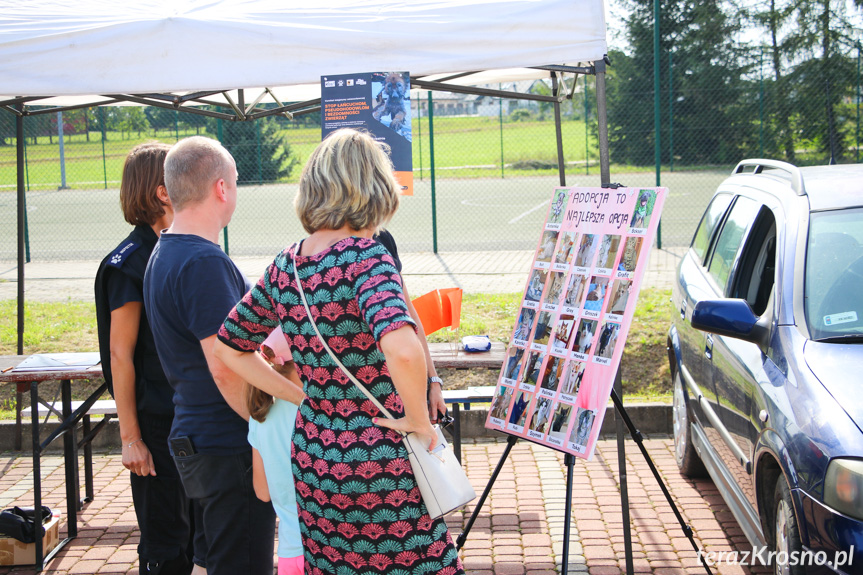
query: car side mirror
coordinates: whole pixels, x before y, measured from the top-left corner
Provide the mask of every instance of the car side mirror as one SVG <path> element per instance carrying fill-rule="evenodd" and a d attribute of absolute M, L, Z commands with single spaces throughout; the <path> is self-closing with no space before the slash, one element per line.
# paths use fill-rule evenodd
<path fill-rule="evenodd" d="M 768 315 L 760 317 L 756 316 L 748 302 L 742 299 L 732 298 L 713 300 L 703 300 L 698 302 L 693 310 L 690 322 L 695 329 L 723 336 L 744 340 L 758 345 L 762 352 L 766 353 L 769 345 L 769 328 L 770 324 Z"/>

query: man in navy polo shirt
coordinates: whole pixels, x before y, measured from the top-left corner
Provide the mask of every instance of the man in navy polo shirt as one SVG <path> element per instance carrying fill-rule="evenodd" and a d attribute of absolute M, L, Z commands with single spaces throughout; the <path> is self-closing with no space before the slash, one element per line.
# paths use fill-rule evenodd
<path fill-rule="evenodd" d="M 246 384 L 212 355 L 212 345 L 227 314 L 251 287 L 240 271 L 221 249 L 218 243 L 220 231 L 228 224 L 236 206 L 238 175 L 233 157 L 215 140 L 194 136 L 176 143 L 165 159 L 165 184 L 176 214 L 172 226 L 162 234 L 148 264 L 144 282 L 145 307 L 165 374 L 174 390 L 175 418 L 168 441 L 187 495 L 195 502 L 196 526 L 203 526 L 195 535 L 195 563 L 207 569 L 208 575 L 273 574 L 275 515 L 271 504 L 256 499 L 252 483 L 252 452 L 246 438 L 249 417 L 244 398 Z M 286 382 L 284 388 L 263 390 L 298 404 L 302 397 L 302 390 Z"/>

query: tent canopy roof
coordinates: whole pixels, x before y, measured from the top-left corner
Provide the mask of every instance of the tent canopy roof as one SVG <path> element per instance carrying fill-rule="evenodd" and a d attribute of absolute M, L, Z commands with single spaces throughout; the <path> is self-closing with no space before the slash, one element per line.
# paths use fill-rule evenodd
<path fill-rule="evenodd" d="M 11 103 L 17 97 L 28 97 L 27 104 L 78 105 L 106 100 L 108 95 L 181 94 L 272 87 L 272 99 L 301 102 L 319 96 L 319 76 L 382 70 L 409 71 L 413 77 L 433 80 L 464 72 L 483 73 L 450 80 L 454 84 L 481 84 L 547 76 L 548 72 L 514 69 L 554 64 L 575 65 L 601 60 L 607 51 L 603 0 L 323 0 L 313 3 L 290 0 L 43 0 L 0 0 L 0 105 Z"/>

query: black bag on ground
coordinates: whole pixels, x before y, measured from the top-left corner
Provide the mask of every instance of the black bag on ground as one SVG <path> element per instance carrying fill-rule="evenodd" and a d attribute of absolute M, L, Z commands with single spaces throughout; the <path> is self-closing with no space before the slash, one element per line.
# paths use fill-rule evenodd
<path fill-rule="evenodd" d="M 34 543 L 36 539 L 35 532 L 35 510 L 32 508 L 21 508 L 16 506 L 11 509 L 7 509 L 0 512 L 0 536 L 13 538 L 24 543 Z M 52 517 L 52 511 L 46 506 L 41 506 L 43 524 L 49 522 Z M 39 537 L 43 536 L 45 532 L 44 526 L 40 526 Z"/>

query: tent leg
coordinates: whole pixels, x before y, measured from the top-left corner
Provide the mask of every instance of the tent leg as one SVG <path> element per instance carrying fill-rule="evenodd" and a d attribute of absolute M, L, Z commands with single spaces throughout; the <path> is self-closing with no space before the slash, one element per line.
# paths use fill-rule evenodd
<path fill-rule="evenodd" d="M 606 80 L 605 76 L 606 68 L 606 60 L 595 60 L 597 114 L 600 164 L 601 184 L 605 185 L 610 183 L 610 166 L 608 132 L 606 96 Z"/>
<path fill-rule="evenodd" d="M 18 104 L 17 108 L 19 112 L 16 116 L 17 179 L 17 246 L 18 250 L 17 257 L 18 261 L 17 278 L 18 283 L 17 298 L 17 355 L 23 355 L 24 327 L 24 275 L 25 253 L 25 188 L 24 143 L 23 104 Z"/>
<path fill-rule="evenodd" d="M 561 89 L 556 73 L 552 72 L 551 76 L 552 84 L 552 93 L 555 98 L 554 107 L 557 149 L 557 158 L 560 186 L 565 187 L 566 183 L 564 156 L 562 137 L 562 130 L 560 104 L 559 94 Z"/>

